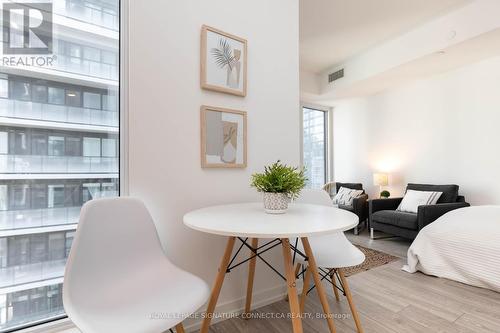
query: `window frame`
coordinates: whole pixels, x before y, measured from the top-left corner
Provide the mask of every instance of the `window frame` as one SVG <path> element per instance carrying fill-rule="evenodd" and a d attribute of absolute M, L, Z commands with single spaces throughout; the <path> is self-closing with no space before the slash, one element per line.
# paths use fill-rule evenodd
<path fill-rule="evenodd" d="M 333 163 L 333 108 L 327 106 L 323 106 L 309 103 L 301 102 L 299 111 L 300 119 L 300 166 L 304 168 L 304 109 L 324 112 L 325 119 L 324 124 L 325 142 L 324 146 L 325 162 L 325 184 L 334 180 Z"/>
<path fill-rule="evenodd" d="M 129 115 L 128 98 L 128 85 L 126 84 L 129 74 L 127 69 L 129 60 L 128 53 L 128 42 L 129 32 L 127 19 L 129 11 L 130 0 L 119 0 L 118 10 L 119 42 L 118 41 L 119 48 L 117 65 L 119 70 L 118 73 L 117 103 L 116 104 L 117 108 L 113 112 L 119 112 L 119 123 L 118 121 L 119 135 L 115 138 L 118 140 L 119 166 L 118 165 L 119 183 L 118 190 L 119 196 L 129 195 L 128 166 L 128 161 L 129 155 L 128 153 L 129 141 L 127 136 L 128 132 Z M 3 333 L 17 332 L 15 333 L 34 333 L 57 332 L 75 328 L 74 324 L 70 321 L 66 314 L 53 318 L 49 318 L 18 327 L 13 327 Z M 11 90 L 9 86 L 9 99 Z M 102 111 L 110 111 L 103 108 Z M 101 101 L 101 107 L 103 107 L 102 99 Z"/>

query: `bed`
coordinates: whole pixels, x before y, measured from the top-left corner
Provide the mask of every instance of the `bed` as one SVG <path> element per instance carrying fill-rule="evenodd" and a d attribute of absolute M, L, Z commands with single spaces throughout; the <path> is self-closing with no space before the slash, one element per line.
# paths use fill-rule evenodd
<path fill-rule="evenodd" d="M 434 222 L 422 229 L 408 250 L 408 263 L 402 269 L 412 274 L 419 270 L 426 274 L 458 281 L 470 285 L 489 289 L 500 292 L 500 206 L 475 206 L 454 210 L 444 215 Z"/>

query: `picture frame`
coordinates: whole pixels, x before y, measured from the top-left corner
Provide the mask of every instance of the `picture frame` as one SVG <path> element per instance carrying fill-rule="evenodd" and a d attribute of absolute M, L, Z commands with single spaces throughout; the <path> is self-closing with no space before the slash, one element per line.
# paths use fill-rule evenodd
<path fill-rule="evenodd" d="M 244 97 L 247 93 L 247 43 L 246 39 L 233 35 L 209 26 L 203 24 L 201 32 L 200 78 L 201 88 L 205 89 Z"/>
<path fill-rule="evenodd" d="M 201 168 L 245 168 L 247 165 L 247 113 L 243 111 L 203 105 L 200 110 L 200 121 L 201 135 L 200 139 L 201 149 Z"/>

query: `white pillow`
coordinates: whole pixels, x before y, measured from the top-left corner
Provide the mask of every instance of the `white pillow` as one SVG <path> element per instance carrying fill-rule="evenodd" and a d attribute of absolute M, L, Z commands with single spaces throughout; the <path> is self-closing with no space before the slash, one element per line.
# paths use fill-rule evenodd
<path fill-rule="evenodd" d="M 337 193 L 333 199 L 333 204 L 349 206 L 351 206 L 354 198 L 358 197 L 363 194 L 363 190 L 356 190 L 343 187 L 340 187 L 340 188 Z"/>
<path fill-rule="evenodd" d="M 425 205 L 432 205 L 436 204 L 443 192 L 423 191 L 407 190 L 407 191 L 402 201 L 396 210 L 400 211 L 413 213 L 417 213 L 418 209 L 418 206 Z"/>

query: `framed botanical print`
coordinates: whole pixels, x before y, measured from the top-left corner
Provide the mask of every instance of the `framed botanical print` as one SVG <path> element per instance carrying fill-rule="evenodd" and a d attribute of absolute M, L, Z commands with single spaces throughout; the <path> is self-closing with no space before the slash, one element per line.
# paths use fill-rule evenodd
<path fill-rule="evenodd" d="M 201 166 L 204 168 L 245 168 L 247 164 L 247 117 L 246 112 L 216 107 L 202 106 L 201 109 Z"/>
<path fill-rule="evenodd" d="M 202 26 L 201 41 L 201 88 L 242 96 L 246 96 L 247 88 L 247 41 L 244 39 L 205 25 Z"/>

